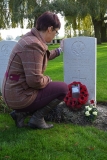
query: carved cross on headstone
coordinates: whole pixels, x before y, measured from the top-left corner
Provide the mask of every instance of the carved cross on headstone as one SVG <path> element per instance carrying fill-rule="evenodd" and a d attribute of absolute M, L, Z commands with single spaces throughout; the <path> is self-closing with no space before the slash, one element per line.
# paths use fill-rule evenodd
<path fill-rule="evenodd" d="M 77 74 L 76 75 L 78 76 L 72 77 L 73 82 L 74 81 L 79 81 L 80 82 L 84 80 L 85 82 L 86 78 L 85 76 L 82 77 L 80 73 L 82 71 L 78 70 L 77 69 Z"/>
<path fill-rule="evenodd" d="M 1 56 L 5 55 L 3 56 L 9 56 L 11 52 L 12 48 L 9 48 L 11 47 L 7 44 L 3 44 L 5 45 L 1 46 L 1 50 L 0 53 L 3 55 Z"/>

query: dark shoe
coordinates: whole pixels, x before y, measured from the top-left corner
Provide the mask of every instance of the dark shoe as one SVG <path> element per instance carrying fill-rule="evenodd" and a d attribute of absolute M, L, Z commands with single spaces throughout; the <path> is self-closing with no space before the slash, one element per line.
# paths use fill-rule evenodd
<path fill-rule="evenodd" d="M 24 124 L 24 121 L 28 114 L 29 113 L 21 112 L 12 111 L 10 114 L 13 119 L 14 120 L 17 127 L 19 128 L 27 126 L 27 125 Z"/>
<path fill-rule="evenodd" d="M 49 105 L 43 108 L 36 111 L 31 118 L 28 124 L 29 127 L 33 128 L 46 129 L 54 127 L 53 126 L 53 124 L 47 124 L 44 119 L 44 115 L 45 117 L 49 112 L 50 111 L 55 107 L 57 106 L 55 105 L 57 105 L 62 101 L 60 101 L 56 99 L 54 100 L 53 101 L 49 103 Z"/>

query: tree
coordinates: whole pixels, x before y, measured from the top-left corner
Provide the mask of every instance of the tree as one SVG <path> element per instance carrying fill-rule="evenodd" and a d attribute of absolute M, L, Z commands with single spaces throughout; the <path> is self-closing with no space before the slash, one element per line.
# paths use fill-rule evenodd
<path fill-rule="evenodd" d="M 102 41 L 101 37 L 103 37 L 102 33 L 103 34 L 102 30 L 101 30 L 104 25 L 104 21 L 105 19 L 106 21 L 107 17 L 105 17 L 105 15 L 107 8 L 107 0 L 90 0 L 89 2 L 88 0 L 89 14 L 91 15 L 93 24 L 94 26 L 95 36 L 97 39 L 98 44 L 101 44 L 101 39 Z M 106 36 L 106 31 L 105 34 Z"/>
<path fill-rule="evenodd" d="M 68 22 L 66 22 L 65 27 L 65 37 L 70 38 L 68 37 L 72 37 L 72 24 Z"/>
<path fill-rule="evenodd" d="M 34 22 L 37 18 L 39 16 L 44 12 L 48 10 L 49 10 L 49 6 L 48 8 L 50 2 L 48 1 L 50 0 L 34 0 L 36 1 L 32 0 L 31 1 L 29 0 L 0 0 L 0 15 L 1 13 L 0 22 L 0 28 L 12 28 L 10 27 L 14 28 L 20 26 L 22 28 L 24 28 L 24 23 L 25 19 L 28 21 L 27 28 L 31 28 L 34 24 Z"/>
<path fill-rule="evenodd" d="M 0 15 L 1 13 L 0 22 L 0 28 L 7 28 L 11 27 L 14 28 L 18 26 L 24 27 L 24 20 L 27 19 L 28 21 L 28 23 L 27 28 L 31 28 L 39 15 L 48 10 L 53 11 L 57 13 L 60 13 L 66 17 L 71 17 L 70 23 L 71 23 L 74 30 L 79 27 L 81 27 L 81 22 L 86 16 L 90 15 L 91 17 L 94 28 L 95 37 L 97 38 L 97 41 L 100 45 L 101 41 L 105 41 L 106 37 L 106 23 L 103 21 L 107 20 L 107 16 L 105 16 L 105 15 L 107 8 L 107 0 L 86 0 L 88 1 L 80 0 L 34 0 L 8 0 L 0 0 Z"/>
<path fill-rule="evenodd" d="M 0 16 L 1 14 L 0 19 L 0 28 L 7 28 L 8 23 L 9 19 L 8 21 L 9 18 L 8 9 L 7 10 L 8 6 L 6 2 L 5 4 L 5 0 L 0 0 Z"/>
<path fill-rule="evenodd" d="M 83 31 L 82 35 L 83 34 L 85 36 L 91 36 L 89 37 L 93 36 L 94 28 L 93 27 L 92 20 L 90 15 L 87 15 L 86 17 L 81 20 L 81 28 Z"/>
<path fill-rule="evenodd" d="M 91 19 L 90 15 L 87 15 L 86 17 L 82 19 L 77 17 L 78 18 L 73 17 L 71 20 L 71 17 L 67 16 L 66 18 L 65 16 L 65 23 L 66 21 L 65 28 L 65 35 L 66 37 L 70 37 L 74 35 L 75 36 L 80 35 L 89 36 L 93 36 L 93 31 L 94 31 L 92 23 L 92 19 Z"/>
<path fill-rule="evenodd" d="M 82 20 L 83 19 L 88 15 L 90 15 L 93 23 L 95 36 L 97 39 L 98 44 L 101 44 L 101 36 L 102 32 L 101 28 L 104 24 L 104 20 L 106 20 L 107 19 L 107 15 L 106 17 L 105 15 L 107 8 L 107 0 L 86 0 L 88 1 L 80 0 L 53 0 L 53 2 L 52 2 L 54 7 L 55 7 L 57 11 L 63 14 L 64 14 L 65 18 L 67 16 L 71 17 L 71 19 L 77 19 L 77 18 Z M 102 36 L 103 38 L 103 35 Z"/>

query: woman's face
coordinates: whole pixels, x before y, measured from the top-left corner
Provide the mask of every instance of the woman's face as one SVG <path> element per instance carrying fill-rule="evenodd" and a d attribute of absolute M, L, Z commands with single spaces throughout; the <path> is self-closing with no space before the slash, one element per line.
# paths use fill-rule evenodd
<path fill-rule="evenodd" d="M 45 41 L 48 43 L 50 43 L 54 38 L 56 36 L 60 33 L 58 33 L 59 28 L 53 29 L 52 25 L 50 28 L 49 26 L 46 32 L 47 33 L 45 39 L 46 37 Z"/>

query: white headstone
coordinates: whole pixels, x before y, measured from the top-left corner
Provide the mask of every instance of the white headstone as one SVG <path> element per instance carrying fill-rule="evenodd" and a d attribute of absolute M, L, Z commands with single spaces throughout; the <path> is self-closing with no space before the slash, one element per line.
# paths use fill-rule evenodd
<path fill-rule="evenodd" d="M 86 86 L 88 90 L 89 96 L 89 100 L 95 100 L 96 102 L 96 45 L 96 38 L 90 37 L 76 37 L 74 38 L 69 38 L 64 40 L 64 81 L 68 84 L 69 84 L 75 81 L 80 82 Z"/>
<path fill-rule="evenodd" d="M 0 91 L 1 93 L 2 84 L 4 75 L 6 71 L 7 66 L 9 58 L 10 55 L 13 48 L 17 42 L 15 41 L 0 41 Z"/>

